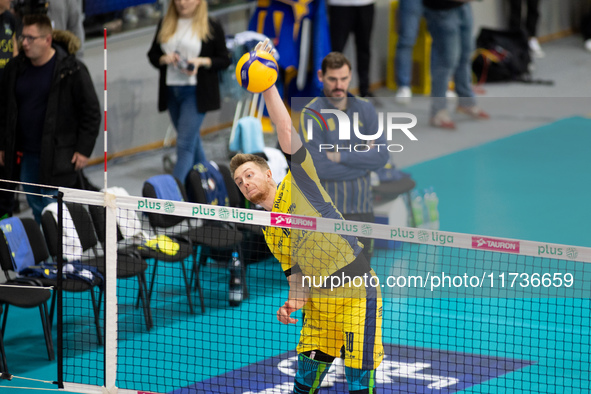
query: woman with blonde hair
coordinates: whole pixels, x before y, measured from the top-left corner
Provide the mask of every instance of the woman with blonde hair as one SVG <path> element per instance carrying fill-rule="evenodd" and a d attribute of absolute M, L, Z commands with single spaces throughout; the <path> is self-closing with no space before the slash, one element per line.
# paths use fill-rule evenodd
<path fill-rule="evenodd" d="M 177 132 L 177 161 L 172 174 L 183 183 L 193 165 L 206 159 L 200 136 L 200 128 L 206 112 L 220 108 L 220 100 L 218 71 L 227 68 L 231 62 L 225 43 L 225 36 L 221 25 L 208 17 L 206 0 L 172 0 L 169 4 L 166 14 L 159 24 L 151 47 L 148 53 L 149 62 L 160 71 L 158 105 L 159 112 L 168 109 L 173 124 Z"/>

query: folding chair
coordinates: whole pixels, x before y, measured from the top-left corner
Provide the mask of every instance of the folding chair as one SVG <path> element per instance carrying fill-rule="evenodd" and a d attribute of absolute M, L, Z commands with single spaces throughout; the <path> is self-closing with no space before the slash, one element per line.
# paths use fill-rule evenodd
<path fill-rule="evenodd" d="M 166 215 L 148 213 L 149 222 L 155 233 L 157 228 L 170 228 L 179 224 L 184 224 L 184 227 L 175 235 L 190 240 L 194 246 L 193 258 L 194 258 L 189 284 L 189 288 L 193 288 L 193 283 L 199 294 L 202 312 L 205 308 L 203 293 L 199 277 L 200 266 L 208 256 L 206 252 L 211 251 L 229 250 L 242 241 L 242 236 L 240 232 L 222 227 L 198 226 L 193 226 L 188 218 Z M 153 198 L 165 199 L 173 201 L 188 201 L 187 194 L 185 189 L 181 182 L 170 175 L 160 175 L 149 178 L 144 184 L 143 191 L 143 196 Z M 201 250 L 199 262 L 196 260 L 197 247 Z M 165 195 L 161 192 L 165 189 L 166 191 Z"/>
<path fill-rule="evenodd" d="M 183 224 L 187 227 L 188 221 L 183 217 L 151 213 L 147 213 L 148 221 L 154 235 L 164 234 L 172 238 L 179 246 L 178 250 L 173 254 L 165 253 L 157 248 L 142 247 L 140 250 L 142 257 L 154 259 L 154 265 L 147 299 L 151 299 L 156 277 L 158 272 L 158 262 L 180 263 L 190 313 L 193 314 L 194 310 L 191 293 L 191 283 L 188 276 L 185 264 L 185 260 L 191 255 L 195 266 L 196 262 L 196 255 L 194 251 L 192 239 L 185 233 L 189 230 L 184 229 L 180 232 L 170 233 L 179 225 Z M 165 179 L 173 192 L 173 198 L 170 200 L 179 201 L 186 201 L 186 197 L 183 186 L 171 175 L 159 175 L 150 178 L 144 183 L 142 193 L 143 197 L 158 198 L 154 184 L 159 184 L 162 179 Z M 202 312 L 205 312 L 204 301 L 201 289 L 199 288 L 199 292 Z"/>
<path fill-rule="evenodd" d="M 36 285 L 20 281 L 11 281 L 6 283 L 0 284 L 0 315 L 3 315 L 2 320 L 1 338 L 5 336 L 9 306 L 13 306 L 21 308 L 39 308 L 46 345 L 49 360 L 55 359 L 51 328 L 49 321 L 47 302 L 51 297 L 51 288 L 45 287 L 40 283 Z M 3 362 L 6 363 L 4 350 L 2 345 L 2 354 Z M 2 372 L 8 372 L 7 365 L 4 363 Z M 3 313 L 1 306 L 3 306 Z"/>
<path fill-rule="evenodd" d="M 39 230 L 40 240 L 44 236 L 50 255 L 56 260 L 58 255 L 58 246 L 61 241 L 62 244 L 70 244 L 78 241 L 83 252 L 95 246 L 97 241 L 93 231 L 87 231 L 92 229 L 92 225 L 89 220 L 86 226 L 81 226 L 70 223 L 70 226 L 64 225 L 63 233 L 65 234 L 69 231 L 75 231 L 78 236 L 76 240 L 74 236 L 66 236 L 67 242 L 64 242 L 64 237 L 58 240 L 58 224 L 54 215 L 50 209 L 58 204 L 54 203 L 47 207 L 42 214 L 41 224 L 43 229 L 43 236 Z M 100 313 L 103 291 L 103 279 L 98 275 L 94 275 L 90 280 L 85 280 L 68 277 L 62 279 L 62 287 L 64 291 L 71 292 L 84 292 L 88 291 L 90 295 L 93 312 L 98 344 L 103 345 L 100 321 Z M 71 218 L 75 217 L 78 209 L 85 209 L 79 205 L 66 203 L 63 210 L 64 216 L 67 215 Z M 57 279 L 42 278 L 38 279 L 46 286 L 57 286 Z M 55 308 L 56 298 L 55 293 L 51 303 L 50 321 L 53 321 L 53 316 Z M 75 257 L 66 255 L 64 257 L 64 263 L 68 260 L 75 260 Z M 99 289 L 98 300 L 95 292 L 95 288 Z M 89 265 L 88 262 L 82 261 L 82 263 Z M 71 209 L 73 214 L 69 214 Z M 82 256 L 77 256 L 79 260 Z M 70 228 L 73 224 L 74 228 Z"/>
<path fill-rule="evenodd" d="M 100 240 L 103 250 L 105 250 L 106 224 L 105 213 L 105 208 L 97 206 L 90 206 L 88 211 L 80 205 L 66 203 L 69 212 L 73 220 L 75 226 L 79 234 L 82 232 L 89 233 L 81 238 L 83 250 L 92 249 L 95 254 L 95 258 L 83 261 L 83 264 L 95 266 L 101 274 L 105 275 L 105 255 L 101 256 L 97 256 L 96 249 Z M 142 304 L 147 331 L 151 329 L 153 325 L 145 275 L 148 265 L 146 261 L 142 258 L 137 248 L 123 245 L 119 245 L 117 252 L 117 279 L 137 278 L 138 284 L 138 302 Z M 117 225 L 118 235 L 118 241 L 124 239 Z"/>
<path fill-rule="evenodd" d="M 22 308 L 39 308 L 40 314 L 49 360 L 54 360 L 55 356 L 51 332 L 51 326 L 48 313 L 47 301 L 51 298 L 52 294 L 51 288 L 43 286 L 41 282 L 33 278 L 15 277 L 15 273 L 30 265 L 35 265 L 50 259 L 43 237 L 39 237 L 40 231 L 37 223 L 32 219 L 26 218 L 22 219 L 14 217 L 0 221 L 0 239 L 5 240 L 0 242 L 0 264 L 7 281 L 0 285 L 0 315 L 2 315 L 2 327 L 0 335 L 0 347 L 1 355 L 0 366 L 6 374 L 8 371 L 3 340 L 6 328 L 9 306 L 14 306 Z M 11 244 L 9 234 L 18 228 L 22 231 L 19 233 L 20 243 L 17 250 L 16 244 Z"/>
<path fill-rule="evenodd" d="M 240 264 L 239 282 L 236 273 L 236 267 L 230 266 L 231 279 L 230 283 L 241 288 L 242 298 L 246 298 L 248 293 L 245 281 L 245 267 L 241 244 L 245 238 L 244 233 L 246 226 L 239 228 L 236 224 L 217 221 L 205 220 L 199 234 L 200 238 L 193 240 L 202 246 L 198 263 L 194 268 L 192 277 L 194 277 L 198 286 L 200 267 L 206 264 L 208 258 L 219 261 L 233 261 L 233 253 L 238 253 L 238 260 Z M 221 206 L 232 206 L 231 203 L 239 204 L 238 197 L 235 193 L 231 193 L 227 190 L 225 177 L 231 176 L 227 167 L 217 164 L 213 165 L 209 163 L 198 163 L 189 173 L 186 180 L 186 188 L 189 201 L 201 204 L 210 204 L 214 203 Z M 241 301 L 230 297 L 230 306 L 238 306 Z M 223 196 L 212 201 L 212 191 L 218 190 L 213 195 Z M 204 185 L 207 185 L 207 192 Z"/>
<path fill-rule="evenodd" d="M 0 373 L 4 374 L 8 374 L 8 368 L 5 351 L 3 337 L 3 335 L 0 331 L 0 369 L 1 369 Z M 0 315 L 1 313 L 2 315 L 3 311 L 2 305 L 0 305 Z"/>

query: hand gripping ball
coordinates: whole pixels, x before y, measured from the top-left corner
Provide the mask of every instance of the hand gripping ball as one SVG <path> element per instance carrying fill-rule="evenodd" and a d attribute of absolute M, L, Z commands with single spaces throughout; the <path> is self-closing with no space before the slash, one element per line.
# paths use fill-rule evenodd
<path fill-rule="evenodd" d="M 259 93 L 268 89 L 276 82 L 278 75 L 278 67 L 277 63 L 271 54 L 265 51 L 260 50 L 256 51 L 252 51 L 243 55 L 238 62 L 236 68 L 236 77 L 239 84 L 251 93 Z"/>

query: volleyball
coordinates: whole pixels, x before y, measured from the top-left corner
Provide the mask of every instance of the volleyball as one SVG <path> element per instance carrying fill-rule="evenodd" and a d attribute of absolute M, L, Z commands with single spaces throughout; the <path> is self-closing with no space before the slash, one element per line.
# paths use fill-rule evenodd
<path fill-rule="evenodd" d="M 260 50 L 256 51 L 252 51 L 243 55 L 238 62 L 236 68 L 236 77 L 239 84 L 251 93 L 259 93 L 268 89 L 276 82 L 278 75 L 278 67 L 277 63 L 271 54 L 265 51 Z"/>

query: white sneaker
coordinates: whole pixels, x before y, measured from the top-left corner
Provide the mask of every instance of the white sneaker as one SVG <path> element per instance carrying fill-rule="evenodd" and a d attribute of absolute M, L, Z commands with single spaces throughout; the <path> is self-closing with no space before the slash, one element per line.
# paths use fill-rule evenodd
<path fill-rule="evenodd" d="M 160 11 L 155 10 L 153 5 L 149 4 L 145 4 L 137 6 L 137 10 L 138 16 L 151 19 L 155 19 L 160 17 L 161 15 Z"/>
<path fill-rule="evenodd" d="M 458 96 L 456 92 L 454 90 L 448 89 L 446 92 L 446 98 L 451 99 L 453 100 L 458 98 Z"/>
<path fill-rule="evenodd" d="M 533 37 L 529 39 L 529 47 L 534 57 L 538 58 L 542 58 L 546 55 L 545 54 L 540 45 L 537 39 L 538 38 Z"/>
<path fill-rule="evenodd" d="M 133 24 L 137 24 L 139 20 L 139 19 L 134 8 L 132 7 L 128 7 L 130 8 L 125 9 L 123 13 L 123 19 L 126 23 Z"/>
<path fill-rule="evenodd" d="M 591 39 L 587 39 L 584 43 L 584 46 L 586 50 L 591 52 Z"/>
<path fill-rule="evenodd" d="M 412 94 L 410 87 L 406 86 L 401 86 L 398 90 L 395 97 L 396 102 L 399 104 L 407 105 L 411 102 Z"/>
<path fill-rule="evenodd" d="M 446 92 L 446 98 L 448 102 L 453 104 L 457 103 L 458 99 L 458 94 L 454 91 L 456 90 L 448 89 Z"/>

